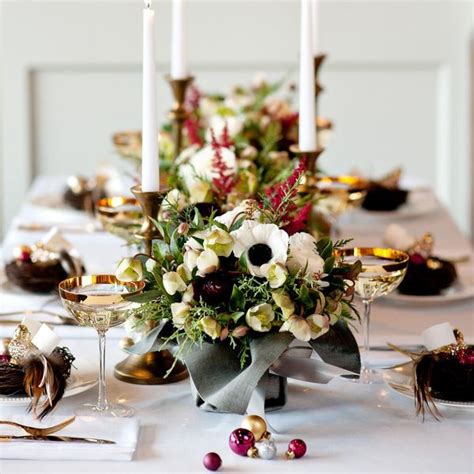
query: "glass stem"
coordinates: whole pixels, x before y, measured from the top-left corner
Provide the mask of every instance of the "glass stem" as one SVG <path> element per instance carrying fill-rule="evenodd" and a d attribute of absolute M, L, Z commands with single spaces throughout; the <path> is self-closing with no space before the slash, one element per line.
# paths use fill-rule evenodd
<path fill-rule="evenodd" d="M 98 398 L 97 405 L 97 410 L 106 410 L 108 405 L 106 388 L 105 371 L 105 362 L 106 344 L 105 331 L 98 331 L 99 341 L 99 351 L 100 355 L 99 372 Z"/>
<path fill-rule="evenodd" d="M 363 328 L 364 346 L 364 356 L 362 360 L 362 372 L 369 370 L 369 361 L 368 361 L 370 350 L 370 339 L 369 341 L 370 333 L 370 323 L 371 301 L 369 300 L 363 300 L 364 308 L 364 314 L 362 324 Z"/>

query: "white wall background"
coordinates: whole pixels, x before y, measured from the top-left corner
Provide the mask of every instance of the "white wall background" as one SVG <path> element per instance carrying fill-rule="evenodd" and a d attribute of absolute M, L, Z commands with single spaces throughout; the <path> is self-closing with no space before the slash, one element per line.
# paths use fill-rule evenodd
<path fill-rule="evenodd" d="M 322 72 L 322 81 L 326 88 L 321 105 L 321 114 L 332 119 L 336 126 L 334 138 L 321 159 L 322 166 L 329 171 L 369 170 L 376 175 L 402 164 L 407 174 L 424 178 L 430 182 L 443 202 L 449 205 L 457 222 L 468 233 L 470 229 L 471 212 L 469 59 L 473 2 L 443 1 L 322 1 L 320 43 L 328 58 Z M 1 30 L 3 45 L 3 97 L 0 102 L 3 117 L 0 172 L 0 194 L 3 226 L 7 225 L 17 209 L 31 180 L 39 173 L 92 173 L 100 162 L 118 160 L 113 154 L 110 138 L 114 131 L 141 127 L 141 0 L 119 1 L 41 1 L 1 0 Z M 189 51 L 190 65 L 199 85 L 205 90 L 227 90 L 233 83 L 249 81 L 257 70 L 267 71 L 272 79 L 296 70 L 298 51 L 299 1 L 189 0 Z M 164 115 L 170 104 L 169 88 L 161 77 L 169 70 L 170 2 L 154 0 L 157 22 L 157 56 L 159 77 L 159 111 Z"/>

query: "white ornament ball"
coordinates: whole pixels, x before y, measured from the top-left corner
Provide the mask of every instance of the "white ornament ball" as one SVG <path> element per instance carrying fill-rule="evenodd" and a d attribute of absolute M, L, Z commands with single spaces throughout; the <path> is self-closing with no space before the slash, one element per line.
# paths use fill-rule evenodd
<path fill-rule="evenodd" d="M 256 444 L 256 446 L 258 451 L 258 455 L 261 459 L 268 460 L 275 458 L 277 451 L 277 449 L 275 443 L 273 439 L 265 439 Z"/>

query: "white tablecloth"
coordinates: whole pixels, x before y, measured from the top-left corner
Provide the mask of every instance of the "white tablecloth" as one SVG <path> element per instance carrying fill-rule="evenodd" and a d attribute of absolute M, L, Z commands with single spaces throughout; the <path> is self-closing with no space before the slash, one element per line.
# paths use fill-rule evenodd
<path fill-rule="evenodd" d="M 113 378 L 111 371 L 115 363 L 125 357 L 113 338 L 108 345 L 108 377 L 110 398 L 136 406 L 142 425 L 136 459 L 131 463 L 114 462 L 20 461 L 0 459 L 0 473 L 151 472 L 203 472 L 202 459 L 206 452 L 215 451 L 221 455 L 226 472 L 472 472 L 474 465 L 474 419 L 471 411 L 446 409 L 441 423 L 428 418 L 423 422 L 414 416 L 413 401 L 394 393 L 384 385 L 364 385 L 336 379 L 326 386 L 289 382 L 289 404 L 282 410 L 268 415 L 269 422 L 279 432 L 276 436 L 280 459 L 273 461 L 254 460 L 235 456 L 228 448 L 227 439 L 230 432 L 240 424 L 241 416 L 205 413 L 193 407 L 188 381 L 162 386 L 139 386 L 126 384 Z M 431 325 L 448 320 L 455 326 L 462 329 L 470 341 L 474 339 L 473 301 L 447 306 L 408 307 L 380 302 L 373 306 L 372 344 L 382 344 L 387 340 L 400 344 L 420 342 L 420 331 Z M 455 227 L 445 210 L 441 208 L 432 214 L 402 223 L 417 235 L 429 230 L 436 236 L 438 250 L 451 255 L 473 254 L 470 245 Z M 95 233 L 90 235 L 68 234 L 83 254 L 92 271 L 112 271 L 117 260 L 123 251 L 119 240 L 105 234 Z M 380 245 L 380 232 L 386 224 L 354 216 L 344 230 L 344 235 L 353 236 L 357 244 Z M 64 328 L 65 342 L 77 357 L 93 354 L 97 345 L 91 334 L 78 333 L 79 328 Z M 281 459 L 288 441 L 295 437 L 305 439 L 308 445 L 308 456 L 291 462 Z M 77 404 L 94 400 L 96 393 L 91 391 L 62 401 L 56 413 L 69 415 Z M 38 209 L 26 205 L 19 218 L 38 219 Z M 380 352 L 373 356 L 382 365 L 393 361 L 392 353 Z M 0 407 L 0 419 L 24 410 Z M 21 234 L 27 243 L 34 241 L 40 234 Z M 11 334 L 12 327 L 0 325 L 0 336 Z M 19 233 L 13 230 L 7 237 L 7 241 L 18 241 Z M 51 182 L 43 179 L 35 189 L 43 188 Z M 4 291 L 0 296 L 3 308 L 8 295 Z M 25 306 L 30 308 L 33 300 L 24 297 Z"/>

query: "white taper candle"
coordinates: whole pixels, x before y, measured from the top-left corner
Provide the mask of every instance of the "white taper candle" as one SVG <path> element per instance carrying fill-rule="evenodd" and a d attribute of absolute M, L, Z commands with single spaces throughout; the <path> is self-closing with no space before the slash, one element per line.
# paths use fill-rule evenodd
<path fill-rule="evenodd" d="M 319 30 L 319 21 L 320 9 L 319 0 L 312 0 L 312 16 L 313 50 L 313 55 L 315 56 L 319 54 L 319 44 L 318 40 Z"/>
<path fill-rule="evenodd" d="M 186 52 L 186 36 L 185 13 L 185 9 L 184 0 L 173 0 L 172 7 L 172 30 L 171 53 L 171 75 L 172 79 L 183 79 L 188 76 Z"/>
<path fill-rule="evenodd" d="M 312 30 L 311 0 L 301 0 L 300 50 L 299 104 L 299 147 L 300 151 L 313 151 L 317 149 L 316 140 L 315 93 L 315 85 L 314 62 L 313 47 L 312 43 L 313 39 Z"/>
<path fill-rule="evenodd" d="M 159 190 L 159 161 L 157 136 L 158 136 L 156 101 L 156 75 L 155 52 L 155 16 L 154 12 L 150 7 L 150 2 L 145 2 L 147 6 L 143 11 L 143 70 L 142 137 L 142 190 L 146 192 L 155 192 Z"/>

